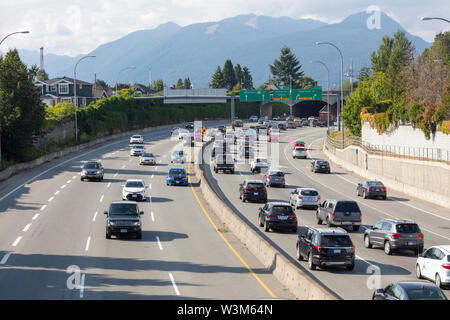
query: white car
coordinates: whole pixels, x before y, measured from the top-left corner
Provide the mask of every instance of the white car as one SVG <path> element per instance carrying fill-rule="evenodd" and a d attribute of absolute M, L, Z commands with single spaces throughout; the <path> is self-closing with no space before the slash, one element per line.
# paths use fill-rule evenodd
<path fill-rule="evenodd" d="M 224 138 L 225 143 L 228 144 L 234 144 L 234 134 L 226 134 Z"/>
<path fill-rule="evenodd" d="M 306 149 L 303 147 L 295 147 L 295 149 L 293 149 L 292 154 L 293 158 L 301 158 L 306 159 L 307 157 Z"/>
<path fill-rule="evenodd" d="M 130 144 L 143 144 L 144 142 L 143 137 L 140 135 L 133 135 L 130 139 Z"/>
<path fill-rule="evenodd" d="M 156 160 L 153 154 L 151 153 L 144 153 L 140 156 L 139 160 L 139 164 L 142 165 L 154 165 L 156 164 Z"/>
<path fill-rule="evenodd" d="M 171 163 L 182 163 L 182 164 L 186 162 L 186 153 L 182 150 L 176 150 L 172 152 L 171 157 Z"/>
<path fill-rule="evenodd" d="M 441 246 L 434 246 L 424 251 L 422 255 L 417 258 L 416 265 L 416 277 L 420 279 L 425 278 L 435 282 L 438 287 L 450 286 L 450 245 L 443 245 Z"/>
<path fill-rule="evenodd" d="M 313 188 L 297 188 L 291 193 L 290 198 L 290 202 L 291 206 L 293 206 L 298 209 L 304 207 L 312 207 L 316 210 L 320 204 L 321 198 L 317 190 Z"/>
<path fill-rule="evenodd" d="M 190 136 L 190 134 L 189 130 L 185 129 L 180 129 L 178 135 L 178 137 L 180 140 L 187 136 Z"/>
<path fill-rule="evenodd" d="M 260 157 L 256 157 L 251 163 L 251 171 L 252 173 L 257 172 L 261 172 L 262 169 L 267 169 L 269 166 L 267 158 Z"/>
<path fill-rule="evenodd" d="M 130 155 L 133 156 L 140 156 L 145 153 L 145 149 L 143 145 L 133 145 L 132 147 L 131 145 Z"/>
<path fill-rule="evenodd" d="M 130 180 L 127 180 L 124 186 L 123 184 L 122 195 L 122 199 L 124 200 L 135 201 L 146 201 L 147 198 L 146 195 L 147 186 L 145 184 L 143 180 L 139 179 L 134 179 Z"/>

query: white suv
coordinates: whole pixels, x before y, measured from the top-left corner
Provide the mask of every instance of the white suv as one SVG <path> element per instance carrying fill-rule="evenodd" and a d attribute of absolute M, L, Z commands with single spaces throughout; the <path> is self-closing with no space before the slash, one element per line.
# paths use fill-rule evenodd
<path fill-rule="evenodd" d="M 130 139 L 130 144 L 142 144 L 144 143 L 143 138 L 141 135 L 133 135 Z"/>
<path fill-rule="evenodd" d="M 450 245 L 443 245 L 441 246 L 435 246 L 431 247 L 425 251 L 421 256 L 419 256 L 416 262 L 416 275 L 418 279 L 425 278 L 434 281 L 437 286 L 442 287 L 450 285 Z"/>
<path fill-rule="evenodd" d="M 134 179 L 132 180 L 127 180 L 125 184 L 126 185 L 123 185 L 122 195 L 122 199 L 124 200 L 135 201 L 146 201 L 146 193 L 147 187 L 142 179 Z"/>

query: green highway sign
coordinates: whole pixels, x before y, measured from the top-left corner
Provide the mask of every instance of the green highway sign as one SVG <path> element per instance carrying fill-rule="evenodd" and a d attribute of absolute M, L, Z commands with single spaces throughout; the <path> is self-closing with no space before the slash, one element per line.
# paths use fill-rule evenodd
<path fill-rule="evenodd" d="M 243 102 L 268 101 L 270 101 L 270 90 L 240 90 L 240 101 Z"/>
<path fill-rule="evenodd" d="M 280 90 L 273 90 L 273 100 L 276 101 L 289 101 L 290 99 L 290 90 L 288 89 L 284 89 Z"/>
<path fill-rule="evenodd" d="M 322 100 L 322 87 L 316 87 L 312 89 L 293 89 L 292 92 L 292 100 Z"/>

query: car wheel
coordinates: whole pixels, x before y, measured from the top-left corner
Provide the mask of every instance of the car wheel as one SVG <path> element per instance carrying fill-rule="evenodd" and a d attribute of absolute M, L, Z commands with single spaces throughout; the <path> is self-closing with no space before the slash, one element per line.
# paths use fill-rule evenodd
<path fill-rule="evenodd" d="M 259 226 L 262 227 L 264 226 L 264 223 L 262 221 L 260 215 L 258 219 L 259 221 Z"/>
<path fill-rule="evenodd" d="M 111 235 L 107 233 L 106 233 L 105 237 L 107 238 L 105 239 L 111 239 Z"/>
<path fill-rule="evenodd" d="M 346 266 L 346 269 L 350 271 L 353 270 L 354 270 L 355 263 L 351 263 L 353 264 Z"/>
<path fill-rule="evenodd" d="M 296 257 L 298 261 L 302 261 L 303 259 L 302 255 L 301 254 L 300 249 L 297 243 L 296 250 Z"/>
<path fill-rule="evenodd" d="M 142 233 L 138 233 L 136 236 L 136 239 L 142 239 Z"/>
<path fill-rule="evenodd" d="M 367 234 L 364 238 L 364 243 L 366 248 L 372 248 L 372 244 L 370 243 L 370 239 L 368 235 Z"/>
<path fill-rule="evenodd" d="M 382 199 L 385 200 L 387 199 L 387 196 L 383 196 Z"/>
<path fill-rule="evenodd" d="M 312 257 L 312 253 L 309 253 L 308 258 L 308 266 L 310 270 L 315 270 L 316 268 L 316 266 L 313 261 Z"/>
<path fill-rule="evenodd" d="M 436 273 L 435 278 L 435 282 L 436 286 L 440 287 L 438 288 L 443 288 L 443 287 L 440 276 L 438 273 Z"/>
<path fill-rule="evenodd" d="M 358 224 L 357 226 L 353 226 L 353 231 L 359 231 L 360 226 Z"/>
<path fill-rule="evenodd" d="M 82 178 L 79 179 L 82 181 L 84 181 L 84 179 Z"/>
<path fill-rule="evenodd" d="M 321 225 L 322 223 L 322 221 L 319 217 L 318 213 L 316 213 L 316 216 L 317 224 Z"/>
<path fill-rule="evenodd" d="M 422 279 L 421 270 L 419 264 L 416 264 L 416 276 L 418 279 Z"/>
<path fill-rule="evenodd" d="M 265 221 L 264 226 L 264 230 L 265 232 L 269 232 L 270 230 L 270 228 L 267 222 L 268 221 Z"/>
<path fill-rule="evenodd" d="M 387 255 L 391 255 L 392 253 L 392 249 L 389 241 L 386 241 L 384 245 L 384 251 Z"/>

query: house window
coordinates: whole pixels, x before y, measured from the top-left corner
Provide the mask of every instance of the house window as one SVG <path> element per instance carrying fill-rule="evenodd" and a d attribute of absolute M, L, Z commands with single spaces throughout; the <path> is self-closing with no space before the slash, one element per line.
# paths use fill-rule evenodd
<path fill-rule="evenodd" d="M 61 102 L 67 102 L 72 103 L 72 98 L 61 98 Z"/>
<path fill-rule="evenodd" d="M 50 85 L 50 91 L 53 92 L 57 92 L 57 88 L 56 85 L 52 85 L 51 87 Z"/>
<path fill-rule="evenodd" d="M 69 92 L 69 85 L 67 84 L 59 84 L 59 93 L 62 94 L 68 94 Z"/>

